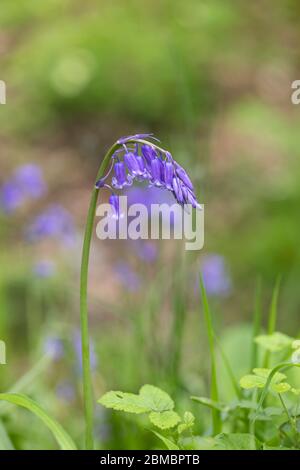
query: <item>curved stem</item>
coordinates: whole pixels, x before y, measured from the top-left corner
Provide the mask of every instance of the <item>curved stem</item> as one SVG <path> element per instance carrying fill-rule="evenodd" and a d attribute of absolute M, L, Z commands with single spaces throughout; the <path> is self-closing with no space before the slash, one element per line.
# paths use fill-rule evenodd
<path fill-rule="evenodd" d="M 87 218 L 82 252 L 80 282 L 80 315 L 81 331 L 82 353 L 83 394 L 85 417 L 86 433 L 85 437 L 86 449 L 93 449 L 94 445 L 93 438 L 93 418 L 94 410 L 92 378 L 90 363 L 90 344 L 89 337 L 88 314 L 87 289 L 88 283 L 88 273 L 90 250 L 92 236 L 97 203 L 99 190 L 95 186 L 92 193 Z M 96 177 L 96 181 L 102 178 L 112 155 L 122 144 L 116 142 L 107 152 L 103 160 Z M 137 143 L 149 145 L 159 150 L 163 150 L 156 145 L 143 139 L 131 139 L 126 143 Z"/>

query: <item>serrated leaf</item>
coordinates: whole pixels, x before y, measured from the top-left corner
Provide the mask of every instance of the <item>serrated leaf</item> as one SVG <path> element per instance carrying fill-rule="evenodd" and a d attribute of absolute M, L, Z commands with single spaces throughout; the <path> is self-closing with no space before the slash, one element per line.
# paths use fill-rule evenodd
<path fill-rule="evenodd" d="M 260 377 L 268 378 L 271 372 L 271 369 L 263 368 L 254 368 L 253 370 L 254 374 Z M 282 373 L 278 372 L 276 372 L 272 379 L 272 383 L 278 383 L 282 381 L 282 380 L 286 378 L 286 375 Z"/>
<path fill-rule="evenodd" d="M 288 383 L 284 382 L 277 384 L 272 384 L 271 387 L 272 390 L 277 393 L 285 393 L 291 389 L 291 387 Z"/>
<path fill-rule="evenodd" d="M 223 433 L 215 436 L 215 442 L 214 449 L 221 450 L 256 450 L 261 447 L 260 443 L 252 434 L 232 433 L 227 434 Z"/>
<path fill-rule="evenodd" d="M 260 388 L 264 387 L 271 372 L 271 369 L 263 368 L 255 368 L 253 370 L 254 374 L 248 374 L 240 379 L 240 383 L 241 387 L 245 389 Z M 271 384 L 277 384 L 287 377 L 280 372 L 276 372 L 272 379 Z"/>
<path fill-rule="evenodd" d="M 291 347 L 294 340 L 294 339 L 282 333 L 278 332 L 274 332 L 273 334 L 267 335 L 261 335 L 256 337 L 255 339 L 256 343 L 257 343 L 265 349 L 272 352 L 276 352 L 281 351 L 287 348 L 287 347 Z"/>
<path fill-rule="evenodd" d="M 150 385 L 145 385 L 139 390 L 139 395 L 142 401 L 143 406 L 147 407 L 150 411 L 155 411 L 159 412 L 173 410 L 174 408 L 174 403 L 170 396 L 165 392 L 157 387 Z"/>
<path fill-rule="evenodd" d="M 266 382 L 266 379 L 253 374 L 249 374 L 244 376 L 240 379 L 240 386 L 245 389 L 259 388 L 263 388 Z"/>
<path fill-rule="evenodd" d="M 152 424 L 164 430 L 166 429 L 170 429 L 176 426 L 181 420 L 180 416 L 175 412 L 173 411 L 165 411 L 163 412 L 152 412 L 149 414 L 149 418 Z"/>
<path fill-rule="evenodd" d="M 144 413 L 151 411 L 151 408 L 146 406 L 139 395 L 134 394 L 130 393 L 126 393 L 119 391 L 109 391 L 102 396 L 97 402 L 108 408 L 120 411 L 139 414 Z"/>
<path fill-rule="evenodd" d="M 195 417 L 192 413 L 187 411 L 188 412 L 185 412 L 183 417 L 183 421 L 180 425 L 179 423 L 177 430 L 179 434 L 180 434 L 185 431 L 185 430 L 190 429 L 194 426 L 195 418 Z"/>
<path fill-rule="evenodd" d="M 159 432 L 153 431 L 152 431 L 164 444 L 166 446 L 168 450 L 180 450 L 179 448 L 174 442 L 158 433 Z"/>

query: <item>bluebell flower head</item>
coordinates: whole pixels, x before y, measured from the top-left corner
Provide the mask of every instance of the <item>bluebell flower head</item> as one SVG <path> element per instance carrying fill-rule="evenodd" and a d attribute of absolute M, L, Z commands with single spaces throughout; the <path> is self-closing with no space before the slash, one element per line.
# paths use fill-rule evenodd
<path fill-rule="evenodd" d="M 231 290 L 232 286 L 231 279 L 227 269 L 225 261 L 223 257 L 217 254 L 212 254 L 206 256 L 203 260 L 201 266 L 201 271 L 204 284 L 208 295 L 215 296 L 225 296 L 229 294 Z"/>
<path fill-rule="evenodd" d="M 42 174 L 41 168 L 34 164 L 28 164 L 17 168 L 14 175 L 14 179 L 17 185 L 22 189 L 23 193 L 33 198 L 39 198 L 45 193 L 46 187 Z"/>
<path fill-rule="evenodd" d="M 39 261 L 34 264 L 33 268 L 33 272 L 36 277 L 41 278 L 49 278 L 55 275 L 56 269 L 55 263 L 51 260 L 48 260 L 44 259 Z"/>
<path fill-rule="evenodd" d="M 70 213 L 63 207 L 59 205 L 52 205 L 34 219 L 27 229 L 27 236 L 28 240 L 34 242 L 42 240 L 46 238 L 54 238 L 59 240 L 68 245 L 72 244 L 74 242 L 75 234 L 75 229 L 73 219 Z"/>
<path fill-rule="evenodd" d="M 10 179 L 4 183 L 0 190 L 0 206 L 4 212 L 9 213 L 14 211 L 29 199 L 36 199 L 42 196 L 46 192 L 46 187 L 40 167 L 34 164 L 26 164 L 17 168 Z"/>
<path fill-rule="evenodd" d="M 56 361 L 60 360 L 64 355 L 64 346 L 63 342 L 60 337 L 54 335 L 51 335 L 47 336 L 44 342 L 43 348 L 45 353 L 51 356 L 52 359 Z"/>
<path fill-rule="evenodd" d="M 115 267 L 115 272 L 120 282 L 124 287 L 127 290 L 131 292 L 137 292 L 140 288 L 141 284 L 141 280 L 140 279 L 136 272 L 133 270 L 129 264 L 123 261 L 118 262 Z"/>
<path fill-rule="evenodd" d="M 147 182 L 149 187 L 153 186 L 170 191 L 175 199 L 180 205 L 191 204 L 194 209 L 202 209 L 196 197 L 191 179 L 183 167 L 174 160 L 170 152 L 160 148 L 148 139 L 155 139 L 151 134 L 137 134 L 135 135 L 121 138 L 116 142 L 119 146 L 111 158 L 112 164 L 114 168 L 114 175 L 111 181 L 111 187 L 116 190 L 121 190 L 126 187 L 131 186 L 134 181 L 143 181 Z M 110 170 L 105 177 L 96 182 L 96 188 L 106 187 L 111 188 L 106 182 L 110 172 Z M 112 202 L 115 208 L 116 199 L 112 197 Z"/>
<path fill-rule="evenodd" d="M 140 239 L 130 242 L 135 250 L 135 252 L 140 259 L 148 263 L 152 263 L 157 259 L 158 253 L 157 244 L 151 241 L 141 240 Z"/>

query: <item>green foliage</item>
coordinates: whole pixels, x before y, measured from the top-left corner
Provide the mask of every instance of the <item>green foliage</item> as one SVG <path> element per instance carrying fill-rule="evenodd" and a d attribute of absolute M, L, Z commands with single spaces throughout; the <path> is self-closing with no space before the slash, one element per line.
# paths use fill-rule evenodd
<path fill-rule="evenodd" d="M 261 444 L 253 435 L 245 433 L 244 434 L 240 433 L 222 433 L 215 437 L 214 442 L 213 449 L 218 450 L 258 450 L 262 448 Z"/>
<path fill-rule="evenodd" d="M 246 375 L 240 379 L 240 383 L 241 387 L 245 389 L 260 388 L 264 388 L 271 373 L 271 369 L 261 368 L 256 368 L 252 370 L 254 374 L 250 374 Z M 284 391 L 288 391 L 291 387 L 286 383 L 281 382 L 287 377 L 283 374 L 278 372 L 272 377 L 271 385 L 270 386 L 272 390 L 279 393 L 283 393 Z M 282 392 L 278 392 L 278 390 L 283 390 Z"/>
<path fill-rule="evenodd" d="M 107 392 L 97 401 L 104 406 L 115 410 L 138 414 L 148 413 L 150 422 L 155 426 L 161 429 L 170 429 L 175 427 L 181 420 L 178 414 L 174 411 L 174 403 L 170 396 L 167 393 L 156 387 L 151 385 L 145 385 L 140 388 L 139 394 L 126 393 L 117 391 L 113 391 Z"/>
<path fill-rule="evenodd" d="M 2 400 L 13 404 L 27 409 L 38 417 L 47 427 L 51 431 L 57 442 L 62 450 L 76 450 L 76 446 L 71 438 L 62 427 L 59 423 L 50 416 L 34 401 L 26 396 L 21 394 L 9 393 L 0 393 L 0 400 Z"/>
<path fill-rule="evenodd" d="M 289 336 L 279 332 L 275 332 L 269 335 L 262 335 L 258 336 L 255 338 L 255 342 L 265 349 L 271 352 L 279 352 L 291 347 L 293 343 L 294 339 Z"/>

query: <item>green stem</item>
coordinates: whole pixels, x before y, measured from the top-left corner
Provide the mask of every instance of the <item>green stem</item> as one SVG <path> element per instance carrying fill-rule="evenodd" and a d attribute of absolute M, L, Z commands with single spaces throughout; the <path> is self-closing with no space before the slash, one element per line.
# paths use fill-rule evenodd
<path fill-rule="evenodd" d="M 251 368 L 250 366 L 251 371 L 256 367 L 258 367 L 257 362 L 258 348 L 255 339 L 259 334 L 261 329 L 262 311 L 261 307 L 261 303 L 262 283 L 260 277 L 257 282 L 255 293 L 254 313 L 253 322 L 252 338 L 251 361 Z"/>
<path fill-rule="evenodd" d="M 206 292 L 202 277 L 200 275 L 200 287 L 202 299 L 203 309 L 207 332 L 211 359 L 211 387 L 210 396 L 213 401 L 218 402 L 219 400 L 218 388 L 217 379 L 216 360 L 215 353 L 215 342 L 214 344 L 215 337 L 212 320 L 212 316 L 210 310 Z M 222 424 L 219 411 L 215 409 L 212 409 L 213 434 L 216 435 L 220 433 L 222 429 Z"/>
<path fill-rule="evenodd" d="M 270 335 L 274 333 L 276 327 L 277 315 L 278 299 L 281 281 L 281 277 L 279 276 L 278 276 L 274 287 L 272 297 L 269 315 L 268 323 L 267 334 Z M 269 368 L 270 362 L 270 350 L 265 353 L 264 363 L 263 367 L 265 368 Z"/>
<path fill-rule="evenodd" d="M 81 331 L 82 353 L 83 393 L 85 417 L 86 433 L 85 440 L 87 449 L 93 449 L 94 445 L 93 440 L 93 412 L 94 405 L 92 379 L 90 364 L 90 343 L 89 338 L 88 315 L 87 289 L 88 283 L 88 273 L 90 250 L 92 236 L 99 189 L 94 186 L 92 193 L 86 222 L 84 239 L 82 251 L 80 283 L 80 315 Z M 107 152 L 103 160 L 96 177 L 96 181 L 102 178 L 113 153 L 119 148 L 123 146 L 117 141 Z M 142 139 L 133 139 L 127 141 L 126 144 L 135 143 L 145 144 L 162 151 L 157 145 Z"/>
<path fill-rule="evenodd" d="M 278 394 L 279 398 L 283 408 L 287 416 L 287 417 L 292 429 L 293 429 L 296 434 L 297 434 L 297 430 L 296 425 L 292 417 L 289 412 L 287 407 L 281 394 L 279 392 Z"/>

